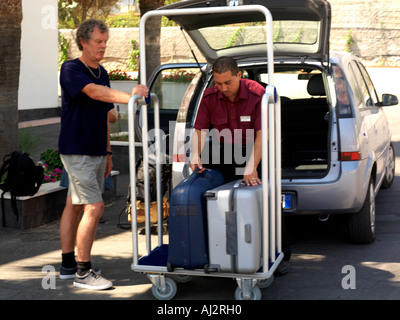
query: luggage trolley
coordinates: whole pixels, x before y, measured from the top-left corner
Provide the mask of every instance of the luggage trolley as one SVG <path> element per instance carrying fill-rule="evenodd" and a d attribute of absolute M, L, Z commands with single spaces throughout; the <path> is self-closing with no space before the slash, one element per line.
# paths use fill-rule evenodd
<path fill-rule="evenodd" d="M 163 244 L 162 227 L 162 206 L 161 183 L 159 114 L 159 102 L 156 95 L 150 94 L 154 104 L 155 148 L 157 161 L 156 168 L 156 178 L 158 225 L 158 245 L 152 248 L 150 226 L 150 204 L 148 164 L 147 106 L 138 95 L 131 97 L 128 107 L 130 187 L 131 203 L 136 204 L 135 136 L 134 119 L 138 108 L 142 108 L 142 136 L 145 197 L 145 226 L 147 255 L 139 259 L 139 252 L 137 218 L 136 206 L 132 205 L 132 225 L 133 259 L 131 269 L 136 272 L 146 273 L 153 285 L 152 290 L 153 294 L 157 299 L 164 300 L 172 299 L 177 291 L 176 281 L 185 282 L 193 276 L 199 276 L 222 277 L 236 279 L 238 286 L 235 293 L 236 300 L 261 300 L 261 292 L 259 288 L 265 288 L 272 283 L 274 271 L 284 257 L 281 248 L 281 175 L 280 126 L 280 99 L 273 84 L 274 66 L 273 61 L 272 16 L 269 10 L 259 5 L 245 5 L 247 6 L 186 9 L 157 10 L 146 13 L 142 18 L 140 24 L 140 47 L 141 83 L 146 83 L 144 27 L 147 19 L 153 16 L 172 15 L 187 15 L 224 12 L 236 12 L 251 11 L 264 13 L 266 19 L 267 35 L 267 50 L 269 63 L 268 68 L 269 84 L 262 99 L 262 128 L 269 128 L 262 133 L 262 193 L 263 197 L 262 220 L 262 267 L 255 273 L 250 274 L 226 272 L 206 272 L 202 269 L 189 270 L 181 268 L 169 269 L 165 263 L 159 263 L 159 257 L 163 257 L 165 262 L 165 249 L 168 244 Z"/>

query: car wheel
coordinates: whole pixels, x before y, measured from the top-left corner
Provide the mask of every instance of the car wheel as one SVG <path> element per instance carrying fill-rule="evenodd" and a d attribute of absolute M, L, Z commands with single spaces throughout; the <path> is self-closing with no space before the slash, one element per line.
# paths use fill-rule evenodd
<path fill-rule="evenodd" d="M 367 193 L 365 201 L 363 206 L 359 212 L 354 214 L 350 214 L 348 218 L 349 226 L 349 233 L 350 239 L 353 243 L 364 244 L 369 244 L 373 242 L 375 238 L 375 202 L 374 185 L 374 181 L 371 177 L 369 184 Z"/>
<path fill-rule="evenodd" d="M 389 150 L 388 161 L 384 178 L 381 187 L 384 189 L 391 187 L 393 183 L 395 175 L 395 152 L 392 143 L 390 143 Z"/>

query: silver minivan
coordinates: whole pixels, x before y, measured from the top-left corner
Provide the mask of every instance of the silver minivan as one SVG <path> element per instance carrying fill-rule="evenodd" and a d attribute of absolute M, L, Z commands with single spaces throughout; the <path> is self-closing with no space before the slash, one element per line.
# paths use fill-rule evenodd
<path fill-rule="evenodd" d="M 273 0 L 269 1 L 255 0 L 186 0 L 161 8 L 165 10 L 170 9 L 257 4 L 267 6 L 273 17 L 274 61 L 274 83 L 281 100 L 281 153 L 282 201 L 283 211 L 288 215 L 314 214 L 327 217 L 331 214 L 348 214 L 349 236 L 354 243 L 372 243 L 375 238 L 375 197 L 381 187 L 390 187 L 394 180 L 395 158 L 389 125 L 382 107 L 397 104 L 396 96 L 388 94 L 379 97 L 364 66 L 354 55 L 329 51 L 329 40 L 331 13 L 330 4 L 325 0 Z M 213 15 L 167 16 L 183 28 L 206 59 L 207 64 L 184 64 L 168 65 L 168 69 L 179 68 L 197 68 L 197 74 L 190 83 L 176 111 L 176 124 L 169 129 L 170 146 L 168 151 L 172 160 L 172 185 L 174 186 L 189 175 L 190 139 L 197 112 L 204 90 L 214 84 L 211 69 L 212 64 L 218 57 L 227 56 L 235 58 L 244 76 L 266 86 L 269 79 L 267 57 L 265 49 L 265 18 L 253 12 L 238 15 L 226 14 L 222 11 Z M 165 66 L 155 72 L 161 72 Z"/>

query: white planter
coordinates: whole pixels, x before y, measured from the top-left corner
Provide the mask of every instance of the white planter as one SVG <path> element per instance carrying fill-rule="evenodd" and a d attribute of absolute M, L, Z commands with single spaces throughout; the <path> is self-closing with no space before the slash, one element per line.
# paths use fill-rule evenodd
<path fill-rule="evenodd" d="M 1 214 L 4 214 L 5 225 L 1 224 L 3 216 L 0 220 L 0 228 L 8 228 L 24 230 L 36 227 L 60 218 L 64 208 L 68 189 L 64 187 L 60 186 L 60 181 L 52 183 L 43 183 L 36 194 L 32 196 L 17 197 L 16 203 L 18 210 L 18 218 L 11 209 L 11 197 L 9 193 L 4 194 L 4 213 L 0 209 Z M 116 198 L 117 181 L 118 171 L 113 170 L 111 174 L 113 180 L 114 188 L 103 193 L 104 202 Z"/>
<path fill-rule="evenodd" d="M 65 204 L 68 189 L 60 186 L 60 181 L 53 183 L 48 183 L 42 184 L 38 192 L 34 196 L 18 197 L 17 198 L 18 218 L 11 209 L 11 198 L 9 193 L 5 194 L 4 206 L 5 212 L 1 213 L 5 215 L 5 225 L 1 225 L 1 227 L 24 230 L 36 227 L 43 224 L 50 222 L 61 217 Z"/>

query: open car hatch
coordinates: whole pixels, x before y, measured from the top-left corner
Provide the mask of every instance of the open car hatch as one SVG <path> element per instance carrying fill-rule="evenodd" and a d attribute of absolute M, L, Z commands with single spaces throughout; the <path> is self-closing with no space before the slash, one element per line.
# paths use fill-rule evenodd
<path fill-rule="evenodd" d="M 192 9 L 210 7 L 224 7 L 230 4 L 249 5 L 263 5 L 271 12 L 273 20 L 273 31 L 274 53 L 275 59 L 290 58 L 313 59 L 326 63 L 329 59 L 329 39 L 331 20 L 331 8 L 329 2 L 324 0 L 208 0 L 188 0 L 179 2 L 160 8 L 161 10 L 176 9 Z M 261 13 L 249 12 L 232 13 L 224 12 L 190 15 L 165 15 L 170 19 L 176 22 L 188 33 L 207 60 L 211 63 L 221 56 L 230 56 L 240 60 L 246 57 L 266 57 L 266 38 L 265 18 Z"/>

